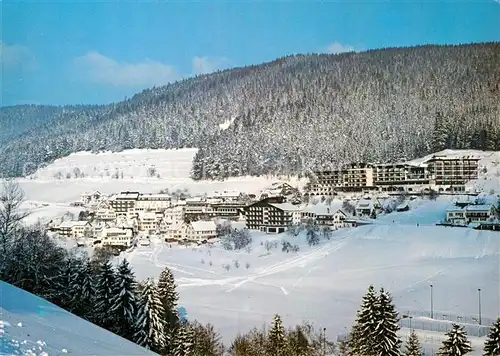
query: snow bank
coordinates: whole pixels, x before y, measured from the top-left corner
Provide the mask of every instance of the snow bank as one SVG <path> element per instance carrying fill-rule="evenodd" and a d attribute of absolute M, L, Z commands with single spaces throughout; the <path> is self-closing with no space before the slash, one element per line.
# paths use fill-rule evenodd
<path fill-rule="evenodd" d="M 155 354 L 110 332 L 92 324 L 40 298 L 4 282 L 0 280 L 0 355 L 27 355 L 31 354 L 42 355 L 58 355 L 62 353 L 69 353 L 83 355 L 153 355 Z"/>

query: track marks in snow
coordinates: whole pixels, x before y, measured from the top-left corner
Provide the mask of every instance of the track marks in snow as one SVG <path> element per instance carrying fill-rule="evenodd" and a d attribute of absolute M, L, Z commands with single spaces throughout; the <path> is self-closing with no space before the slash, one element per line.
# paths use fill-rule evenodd
<path fill-rule="evenodd" d="M 236 283 L 229 289 L 225 292 L 231 292 L 246 283 L 255 281 L 255 279 L 286 271 L 293 268 L 300 267 L 302 268 L 325 257 L 329 254 L 341 248 L 345 244 L 344 239 L 336 243 L 332 241 L 321 247 L 316 248 L 309 252 L 274 264 L 265 268 L 261 269 L 255 274 L 247 277 Z M 277 286 L 276 287 L 281 289 L 281 287 Z M 284 294 L 288 295 L 288 292 Z"/>

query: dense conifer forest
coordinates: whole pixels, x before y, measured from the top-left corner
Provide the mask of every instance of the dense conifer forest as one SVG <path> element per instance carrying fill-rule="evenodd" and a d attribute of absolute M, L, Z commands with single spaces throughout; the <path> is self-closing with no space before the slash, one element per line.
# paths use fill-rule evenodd
<path fill-rule="evenodd" d="M 200 149 L 193 162 L 193 178 L 218 179 L 234 175 L 295 174 L 325 164 L 364 160 L 384 162 L 412 158 L 447 148 L 471 148 L 500 151 L 500 42 L 452 46 L 426 46 L 373 50 L 360 53 L 293 55 L 264 64 L 227 70 L 197 77 L 144 91 L 127 100 L 109 105 L 59 108 L 55 107 L 19 106 L 0 109 L 0 125 L 7 128 L 0 138 L 0 174 L 14 176 L 29 173 L 38 166 L 77 151 L 121 150 L 131 148 L 167 148 L 196 147 Z M 234 120 L 225 131 L 218 125 Z"/>

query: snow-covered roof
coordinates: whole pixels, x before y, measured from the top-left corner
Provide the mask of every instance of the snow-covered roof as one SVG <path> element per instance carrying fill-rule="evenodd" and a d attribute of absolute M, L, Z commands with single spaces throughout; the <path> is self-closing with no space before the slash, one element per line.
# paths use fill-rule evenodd
<path fill-rule="evenodd" d="M 470 205 L 466 207 L 465 208 L 466 211 L 488 211 L 494 206 L 490 204 L 481 204 L 479 205 Z"/>
<path fill-rule="evenodd" d="M 58 225 L 58 228 L 71 228 L 73 227 L 73 223 L 75 222 L 72 221 L 66 221 L 62 222 L 62 223 Z"/>
<path fill-rule="evenodd" d="M 122 192 L 114 197 L 116 198 L 114 199 L 138 199 L 138 198 L 140 194 L 139 192 Z"/>
<path fill-rule="evenodd" d="M 139 196 L 139 200 L 170 200 L 171 198 L 171 196 L 167 194 L 140 194 Z"/>
<path fill-rule="evenodd" d="M 238 197 L 240 196 L 240 192 L 234 191 L 229 191 L 219 192 L 215 191 L 211 196 L 212 197 Z"/>
<path fill-rule="evenodd" d="M 90 223 L 86 221 L 65 221 L 58 225 L 58 228 L 71 228 L 75 226 L 84 226 Z"/>
<path fill-rule="evenodd" d="M 445 210 L 448 212 L 465 212 L 465 210 L 460 208 L 450 208 Z"/>
<path fill-rule="evenodd" d="M 124 229 L 116 227 L 111 227 L 103 230 L 104 234 L 120 234 L 131 235 L 132 233 L 130 229 Z"/>
<path fill-rule="evenodd" d="M 308 205 L 301 210 L 304 212 L 313 213 L 318 215 L 333 214 L 337 211 L 341 209 L 342 205 L 342 203 L 338 202 L 336 202 L 329 205 L 323 203 L 319 203 L 314 205 Z"/>
<path fill-rule="evenodd" d="M 269 203 L 269 205 L 270 205 L 284 211 L 300 211 L 301 209 L 296 205 L 294 205 L 290 203 Z"/>
<path fill-rule="evenodd" d="M 191 222 L 191 225 L 195 231 L 215 231 L 216 229 L 216 223 L 215 225 L 214 221 L 194 221 L 196 222 Z"/>
<path fill-rule="evenodd" d="M 374 205 L 374 202 L 371 200 L 365 199 L 361 199 L 363 200 L 359 200 L 356 206 L 356 209 L 372 209 Z"/>

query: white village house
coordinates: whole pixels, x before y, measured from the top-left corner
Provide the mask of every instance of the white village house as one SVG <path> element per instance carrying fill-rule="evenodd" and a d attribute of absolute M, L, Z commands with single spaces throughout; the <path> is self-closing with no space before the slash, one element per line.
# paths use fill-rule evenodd
<path fill-rule="evenodd" d="M 133 237 L 133 233 L 131 229 L 123 228 L 112 227 L 103 229 L 101 237 L 101 242 L 102 246 L 118 246 L 129 247 L 132 245 Z"/>
<path fill-rule="evenodd" d="M 92 235 L 92 225 L 87 221 L 65 221 L 60 224 L 53 229 L 59 236 L 69 238 L 80 238 Z"/>
<path fill-rule="evenodd" d="M 217 237 L 216 229 L 216 225 L 214 221 L 196 221 L 192 222 L 183 222 L 175 224 L 169 229 L 166 238 L 167 242 L 175 242 L 173 241 L 203 243 L 208 241 Z"/>
<path fill-rule="evenodd" d="M 450 223 L 456 225 L 466 225 L 472 223 L 492 222 L 498 218 L 498 212 L 494 205 L 490 204 L 479 204 L 477 205 L 469 205 L 462 208 L 455 207 L 446 210 L 446 220 Z"/>

